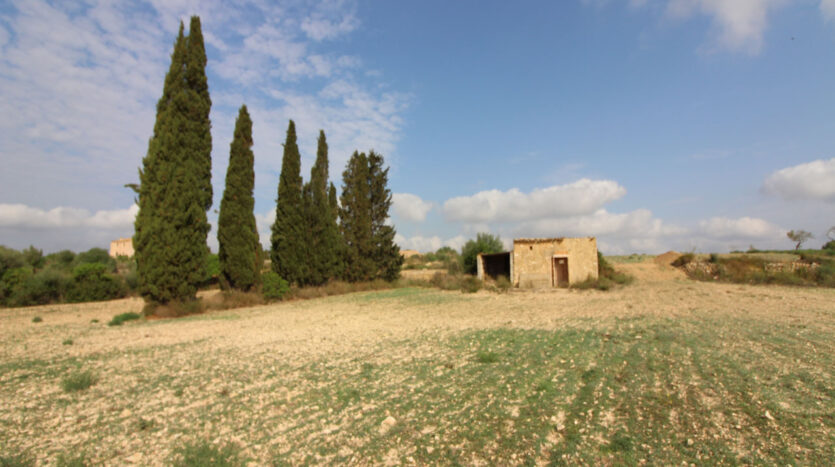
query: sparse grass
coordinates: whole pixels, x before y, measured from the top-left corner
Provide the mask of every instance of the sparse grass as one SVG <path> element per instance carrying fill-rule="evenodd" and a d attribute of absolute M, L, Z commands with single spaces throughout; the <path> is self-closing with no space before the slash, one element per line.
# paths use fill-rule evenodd
<path fill-rule="evenodd" d="M 133 312 L 128 312 L 126 313 L 122 313 L 115 316 L 108 322 L 108 326 L 120 326 L 124 323 L 128 321 L 134 320 L 138 320 L 142 317 L 140 314 Z"/>
<path fill-rule="evenodd" d="M 285 463 L 289 465 L 474 465 L 692 465 L 828 465 L 835 454 L 835 379 L 835 314 L 831 306 L 832 291 L 719 285 L 671 280 L 662 284 L 643 281 L 610 294 L 518 292 L 510 295 L 468 294 L 416 288 L 390 289 L 262 308 L 228 324 L 204 319 L 160 320 L 114 332 L 85 325 L 81 307 L 58 310 L 47 331 L 19 320 L 0 349 L 7 356 L 0 364 L 0 456 L 9 457 L 8 446 L 34 446 L 51 466 L 58 452 L 70 452 L 90 441 L 98 448 L 86 452 L 92 465 L 122 465 L 129 454 L 143 453 L 143 464 L 225 465 Z M 106 385 L 76 397 L 55 390 L 55 382 L 76 368 L 95 368 Z M 71 356 L 55 351 L 56 339 L 72 334 L 85 342 Z M 385 431 L 381 425 L 391 415 L 397 423 Z M 663 299 L 642 302 L 653 293 Z"/>
<path fill-rule="evenodd" d="M 178 446 L 174 451 L 169 464 L 175 467 L 234 467 L 247 465 L 245 461 L 242 457 L 239 447 L 231 443 L 218 446 L 205 441 L 197 441 Z"/>
<path fill-rule="evenodd" d="M 97 319 L 92 319 L 91 322 L 93 324 L 94 324 L 101 322 Z"/>
<path fill-rule="evenodd" d="M 74 342 L 73 339 L 69 339 L 69 338 L 62 341 L 62 345 L 67 346 L 73 345 Z"/>
<path fill-rule="evenodd" d="M 34 467 L 36 464 L 36 459 L 28 452 L 12 452 L 4 448 L 0 452 L 0 467 Z"/>
<path fill-rule="evenodd" d="M 499 356 L 496 352 L 486 351 L 479 351 L 476 355 L 476 362 L 487 364 L 491 363 L 495 363 L 499 361 Z"/>
<path fill-rule="evenodd" d="M 60 453 L 56 459 L 55 465 L 58 467 L 87 467 L 91 465 L 91 463 L 87 458 L 87 456 L 83 453 L 77 453 L 73 454 L 65 453 Z"/>
<path fill-rule="evenodd" d="M 68 393 L 86 390 L 97 382 L 97 378 L 95 374 L 88 370 L 83 371 L 77 370 L 65 376 L 61 381 L 61 386 L 64 391 Z"/>
<path fill-rule="evenodd" d="M 41 323 L 43 321 L 42 317 L 38 316 L 34 316 L 32 320 L 33 323 Z"/>

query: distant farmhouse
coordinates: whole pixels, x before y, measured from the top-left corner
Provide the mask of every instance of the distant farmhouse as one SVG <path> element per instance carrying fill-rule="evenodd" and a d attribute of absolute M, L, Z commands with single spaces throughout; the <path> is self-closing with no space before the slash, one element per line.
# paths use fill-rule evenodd
<path fill-rule="evenodd" d="M 585 238 L 526 238 L 514 239 L 512 251 L 490 254 L 479 254 L 477 260 L 477 273 L 480 280 L 489 277 L 507 276 L 515 287 L 526 288 L 542 288 L 566 286 L 591 278 L 598 279 L 598 263 L 596 237 Z"/>
<path fill-rule="evenodd" d="M 134 254 L 134 249 L 132 243 L 132 238 L 120 238 L 115 240 L 110 243 L 109 255 L 112 257 L 123 256 L 132 257 Z"/>

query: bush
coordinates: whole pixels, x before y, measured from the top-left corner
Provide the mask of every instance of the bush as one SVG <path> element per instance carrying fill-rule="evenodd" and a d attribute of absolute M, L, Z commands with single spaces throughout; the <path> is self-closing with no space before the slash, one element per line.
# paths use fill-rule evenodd
<path fill-rule="evenodd" d="M 61 382 L 62 389 L 67 393 L 81 391 L 89 388 L 97 382 L 97 378 L 91 371 L 77 371 L 64 377 Z"/>
<path fill-rule="evenodd" d="M 461 287 L 461 276 L 452 274 L 445 274 L 441 272 L 436 272 L 430 280 L 430 284 L 435 287 L 439 288 L 443 290 L 459 290 Z"/>
<path fill-rule="evenodd" d="M 126 294 L 126 288 L 120 278 L 112 275 L 107 272 L 108 267 L 100 263 L 86 263 L 78 266 L 74 269 L 72 279 L 70 283 L 66 297 L 68 302 L 83 302 L 107 300 L 124 297 Z"/>
<path fill-rule="evenodd" d="M 495 236 L 488 233 L 478 233 L 475 239 L 470 240 L 462 247 L 461 263 L 464 272 L 470 274 L 477 274 L 477 255 L 480 253 L 497 253 L 503 251 L 503 245 L 499 236 Z"/>
<path fill-rule="evenodd" d="M 279 300 L 287 294 L 290 290 L 289 283 L 278 275 L 275 271 L 269 271 L 261 275 L 262 293 L 266 300 Z"/>
<path fill-rule="evenodd" d="M 132 312 L 127 312 L 125 313 L 119 314 L 113 317 L 109 323 L 108 321 L 108 326 L 120 326 L 125 322 L 133 320 L 137 320 L 141 318 L 140 314 Z"/>
<path fill-rule="evenodd" d="M 100 264 L 105 266 L 108 272 L 115 272 L 116 268 L 116 262 L 114 258 L 110 257 L 108 251 L 101 248 L 92 248 L 88 251 L 79 253 L 75 258 L 75 262 L 76 268 L 81 265 L 88 264 Z"/>
<path fill-rule="evenodd" d="M 483 284 L 481 280 L 474 276 L 466 275 L 460 282 L 460 288 L 462 292 L 467 293 L 476 293 L 481 289 Z"/>

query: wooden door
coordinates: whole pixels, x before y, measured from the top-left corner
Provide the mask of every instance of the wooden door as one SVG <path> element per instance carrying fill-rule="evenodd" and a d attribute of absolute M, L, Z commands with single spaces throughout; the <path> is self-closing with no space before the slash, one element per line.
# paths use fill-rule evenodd
<path fill-rule="evenodd" d="M 563 258 L 553 258 L 553 287 L 559 287 L 568 286 L 569 282 L 568 275 L 568 262 L 567 258 L 561 257 Z"/>

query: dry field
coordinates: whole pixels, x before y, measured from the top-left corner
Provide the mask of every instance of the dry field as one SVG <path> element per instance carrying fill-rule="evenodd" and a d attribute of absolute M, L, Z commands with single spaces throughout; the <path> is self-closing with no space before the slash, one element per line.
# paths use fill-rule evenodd
<path fill-rule="evenodd" d="M 116 314 L 142 309 L 140 300 L 0 310 L 0 458 L 10 462 L 28 457 L 43 465 L 62 465 L 76 459 L 106 465 L 189 463 L 183 447 L 223 447 L 245 464 L 577 464 L 657 464 L 706 463 L 827 464 L 835 457 L 835 290 L 719 284 L 689 281 L 674 270 L 648 260 L 616 265 L 636 276 L 635 284 L 607 292 L 564 290 L 466 294 L 429 289 L 405 288 L 218 312 L 176 320 L 132 321 L 111 328 L 105 324 Z M 66 377 L 87 371 L 95 378 L 92 387 L 75 391 L 62 389 Z"/>

